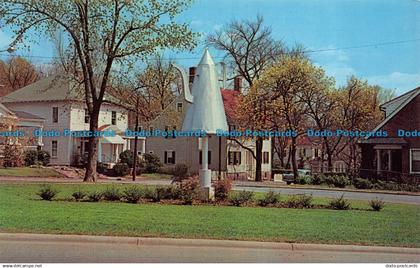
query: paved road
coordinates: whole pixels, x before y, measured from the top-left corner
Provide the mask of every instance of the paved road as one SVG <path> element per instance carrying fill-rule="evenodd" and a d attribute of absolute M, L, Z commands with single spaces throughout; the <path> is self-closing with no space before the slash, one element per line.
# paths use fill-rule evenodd
<path fill-rule="evenodd" d="M 339 197 L 344 194 L 345 199 L 362 200 L 371 200 L 377 198 L 381 199 L 386 202 L 399 203 L 411 204 L 420 205 L 420 195 L 402 195 L 394 194 L 376 193 L 360 192 L 340 191 L 328 190 L 308 189 L 286 188 L 255 187 L 253 186 L 235 186 L 234 189 L 237 190 L 244 190 L 258 192 L 267 192 L 270 190 L 283 194 L 291 195 L 292 194 L 311 194 L 315 197 L 325 197 L 332 198 Z"/>
<path fill-rule="evenodd" d="M 420 262 L 420 249 L 404 249 L 396 248 L 390 252 L 389 248 L 352 246 L 317 245 L 259 242 L 229 241 L 178 239 L 140 238 L 118 238 L 83 236 L 68 236 L 72 239 L 63 238 L 63 235 L 25 235 L 19 238 L 17 234 L 13 236 L 1 234 L 0 239 L 0 261 L 8 263 L 38 263 L 61 262 L 78 263 L 101 262 L 149 262 L 153 263 L 182 262 L 361 262 L 365 263 L 369 262 L 392 263 L 401 262 L 405 263 L 412 262 Z"/>

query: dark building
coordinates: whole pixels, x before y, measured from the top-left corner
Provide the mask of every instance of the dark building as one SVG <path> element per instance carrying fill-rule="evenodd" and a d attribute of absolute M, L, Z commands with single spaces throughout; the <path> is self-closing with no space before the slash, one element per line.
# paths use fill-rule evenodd
<path fill-rule="evenodd" d="M 420 87 L 419 87 L 408 92 L 381 105 L 381 109 L 385 114 L 385 118 L 373 131 L 387 131 L 388 137 L 370 137 L 360 142 L 362 155 L 362 159 L 360 175 L 366 178 L 376 178 L 397 179 L 405 177 L 420 177 Z"/>

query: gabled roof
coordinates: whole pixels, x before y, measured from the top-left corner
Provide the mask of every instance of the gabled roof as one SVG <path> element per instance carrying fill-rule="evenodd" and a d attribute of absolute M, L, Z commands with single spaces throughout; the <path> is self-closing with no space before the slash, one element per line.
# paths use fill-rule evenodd
<path fill-rule="evenodd" d="M 54 75 L 38 81 L 8 94 L 2 98 L 2 103 L 25 102 L 50 101 L 75 100 L 83 100 L 83 92 L 69 79 L 59 75 Z"/>
<path fill-rule="evenodd" d="M 239 102 L 240 92 L 238 91 L 227 89 L 221 89 L 222 97 L 225 111 L 228 122 L 232 122 L 235 121 L 236 115 L 237 117 L 236 112 L 237 106 Z"/>
<path fill-rule="evenodd" d="M 13 112 L 5 106 L 4 105 L 0 103 L 0 115 L 8 116 L 9 117 L 13 117 L 15 116 Z"/>
<path fill-rule="evenodd" d="M 33 115 L 33 114 L 22 111 L 17 111 L 13 110 L 13 113 L 19 118 L 24 119 L 41 120 L 45 120 L 45 119 L 36 115 Z"/>
<path fill-rule="evenodd" d="M 78 83 L 70 78 L 63 75 L 53 75 L 12 92 L 1 98 L 1 102 L 5 103 L 28 102 L 60 101 L 84 101 L 84 91 Z M 105 94 L 105 99 L 109 102 L 119 105 L 120 102 L 114 97 L 109 94 Z"/>
<path fill-rule="evenodd" d="M 406 96 L 406 99 L 397 107 L 391 112 L 391 114 L 386 116 L 386 118 L 372 131 L 376 131 L 375 132 L 379 130 L 386 124 L 397 114 L 406 106 L 413 100 L 418 96 L 420 95 L 420 87 L 417 87 L 417 88 L 403 95 L 402 96 Z M 396 98 L 393 100 L 400 98 L 401 96 L 400 96 Z M 391 101 L 387 103 L 389 103 L 393 101 L 392 99 Z M 409 94 L 409 95 L 406 94 L 410 93 Z"/>

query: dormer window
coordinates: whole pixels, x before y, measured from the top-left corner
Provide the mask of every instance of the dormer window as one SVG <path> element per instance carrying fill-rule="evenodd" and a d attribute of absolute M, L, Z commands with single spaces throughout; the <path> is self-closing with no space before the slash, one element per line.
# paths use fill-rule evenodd
<path fill-rule="evenodd" d="M 183 103 L 181 102 L 177 102 L 176 105 L 177 112 L 182 112 L 183 110 Z"/>
<path fill-rule="evenodd" d="M 58 123 L 58 107 L 52 107 L 52 122 L 54 123 Z"/>
<path fill-rule="evenodd" d="M 90 119 L 88 109 L 84 109 L 84 123 L 87 123 L 85 124 L 89 123 Z"/>
<path fill-rule="evenodd" d="M 117 114 L 116 111 L 112 111 L 111 118 L 111 123 L 112 125 L 116 125 L 117 118 Z"/>

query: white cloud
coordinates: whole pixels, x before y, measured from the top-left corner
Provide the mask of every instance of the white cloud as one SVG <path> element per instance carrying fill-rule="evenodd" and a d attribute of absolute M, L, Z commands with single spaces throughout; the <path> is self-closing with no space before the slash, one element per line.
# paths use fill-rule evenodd
<path fill-rule="evenodd" d="M 366 78 L 370 84 L 376 84 L 386 88 L 396 89 L 397 96 L 401 94 L 417 87 L 420 86 L 420 74 L 402 73 L 396 71 L 390 74 L 384 75 L 371 76 Z"/>

